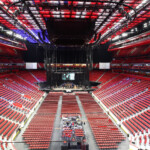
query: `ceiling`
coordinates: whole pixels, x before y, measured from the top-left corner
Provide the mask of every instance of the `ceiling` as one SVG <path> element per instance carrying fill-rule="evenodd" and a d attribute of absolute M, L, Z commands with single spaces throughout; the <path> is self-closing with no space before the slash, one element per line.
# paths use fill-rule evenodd
<path fill-rule="evenodd" d="M 62 44 L 64 42 L 69 41 L 71 36 L 78 32 L 76 36 L 76 40 L 83 40 L 82 44 L 89 44 L 97 42 L 97 44 L 104 43 L 112 39 L 116 36 L 121 34 L 132 28 L 142 22 L 150 18 L 150 0 L 72 0 L 68 1 L 60 0 L 0 0 L 0 25 L 9 29 L 19 34 L 30 42 L 33 43 L 46 43 L 57 42 Z M 70 33 L 74 33 L 69 35 L 67 34 L 65 38 L 60 40 L 60 38 L 64 33 L 68 28 Z M 81 20 L 82 22 L 82 28 L 78 26 Z M 62 35 L 56 34 L 59 30 Z M 87 29 L 81 34 L 83 29 Z M 86 35 L 89 37 L 84 40 Z M 51 25 L 52 19 L 53 21 L 53 25 Z M 86 24 L 91 24 L 91 27 Z M 68 27 L 69 23 L 71 28 Z"/>

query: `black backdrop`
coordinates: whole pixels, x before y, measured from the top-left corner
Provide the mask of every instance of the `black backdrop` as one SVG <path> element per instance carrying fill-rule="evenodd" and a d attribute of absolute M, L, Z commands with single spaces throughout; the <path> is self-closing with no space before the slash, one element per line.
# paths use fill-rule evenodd
<path fill-rule="evenodd" d="M 100 45 L 96 47 L 93 51 L 93 63 L 104 62 L 111 62 L 112 60 L 112 56 L 111 52 L 108 52 L 109 43 L 105 43 L 107 44 Z"/>
<path fill-rule="evenodd" d="M 62 48 L 58 48 L 56 53 L 57 63 L 86 63 L 86 51 L 82 49 L 78 48 L 66 47 L 60 47 Z"/>
<path fill-rule="evenodd" d="M 23 51 L 22 54 L 23 60 L 26 62 L 44 62 L 44 51 L 43 47 L 39 46 L 37 45 L 39 44 L 34 44 L 26 43 L 26 45 L 28 50 L 27 51 Z"/>
<path fill-rule="evenodd" d="M 85 50 L 78 48 L 72 48 L 66 47 L 68 48 L 62 47 L 60 49 L 59 47 L 56 54 L 57 56 L 57 62 L 60 63 L 85 63 L 86 61 L 86 54 Z M 37 44 L 26 43 L 28 50 L 23 52 L 23 58 L 25 62 L 44 62 L 44 49 L 40 46 Z M 110 62 L 112 60 L 112 56 L 110 52 L 107 51 L 109 46 L 109 43 L 105 43 L 107 44 L 100 45 L 94 48 L 93 51 L 93 63 L 104 62 Z"/>

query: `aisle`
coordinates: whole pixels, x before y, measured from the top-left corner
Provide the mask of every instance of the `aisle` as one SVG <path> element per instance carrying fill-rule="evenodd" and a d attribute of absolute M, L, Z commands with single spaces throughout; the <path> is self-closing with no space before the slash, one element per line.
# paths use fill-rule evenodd
<path fill-rule="evenodd" d="M 62 97 L 61 95 L 58 103 L 58 106 L 55 120 L 54 125 L 53 132 L 51 140 L 52 142 L 50 144 L 49 150 L 60 150 L 61 149 L 61 145 L 62 143 L 58 141 L 61 141 L 61 116 L 60 118 L 61 114 L 62 102 Z"/>
<path fill-rule="evenodd" d="M 87 119 L 86 115 L 83 109 L 82 105 L 78 96 L 76 96 L 76 99 L 81 113 L 83 122 L 85 122 L 85 125 L 83 125 L 86 137 L 87 141 L 87 142 L 89 145 L 89 150 L 99 150 L 99 148 L 98 148 L 93 135 L 92 132 L 92 131 L 88 122 Z"/>

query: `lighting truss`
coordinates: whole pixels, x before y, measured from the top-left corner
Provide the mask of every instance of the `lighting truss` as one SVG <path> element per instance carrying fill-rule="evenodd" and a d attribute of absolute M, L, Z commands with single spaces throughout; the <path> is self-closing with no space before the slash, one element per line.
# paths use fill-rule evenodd
<path fill-rule="evenodd" d="M 0 23 L 4 25 L 8 28 L 17 32 L 27 37 L 27 34 L 31 39 L 27 38 L 27 40 L 41 43 L 44 41 L 38 38 L 39 31 L 41 34 L 47 30 L 46 28 L 45 21 L 47 18 L 62 19 L 87 19 L 94 20 L 95 22 L 93 37 L 89 42 L 89 44 L 94 43 L 99 44 L 103 42 L 107 42 L 109 39 L 121 34 L 126 31 L 149 18 L 150 14 L 150 6 L 149 8 L 150 1 L 148 0 L 89 0 L 71 0 L 67 1 L 63 0 L 1 0 L 0 5 L 3 9 L 7 11 L 7 13 L 0 10 Z M 19 22 L 19 24 L 15 24 L 15 20 Z M 49 42 L 46 36 L 46 40 L 44 42 Z M 14 17 L 10 17 L 12 13 Z M 9 12 L 10 16 L 6 14 Z"/>

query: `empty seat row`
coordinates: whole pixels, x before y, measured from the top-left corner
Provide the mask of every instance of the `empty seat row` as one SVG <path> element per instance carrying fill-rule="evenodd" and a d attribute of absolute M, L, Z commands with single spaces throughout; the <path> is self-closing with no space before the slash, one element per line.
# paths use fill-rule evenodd
<path fill-rule="evenodd" d="M 28 145 L 29 143 L 29 149 L 46 149 L 49 147 L 52 134 L 55 117 L 55 116 L 57 109 L 58 104 L 59 96 L 57 96 L 49 94 L 44 101 L 35 115 L 31 121 L 29 125 L 25 131 L 23 135 L 24 140 Z"/>
<path fill-rule="evenodd" d="M 125 140 L 125 138 L 124 136 L 114 124 L 109 118 L 103 111 L 99 106 L 89 94 L 79 94 L 79 98 L 81 102 L 87 118 L 91 128 L 97 144 L 99 148 L 103 150 L 107 150 L 118 149 L 118 145 L 123 141 Z M 87 95 L 91 98 L 88 100 L 86 100 Z"/>

